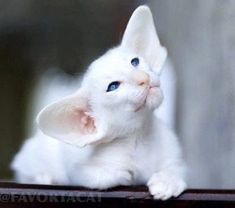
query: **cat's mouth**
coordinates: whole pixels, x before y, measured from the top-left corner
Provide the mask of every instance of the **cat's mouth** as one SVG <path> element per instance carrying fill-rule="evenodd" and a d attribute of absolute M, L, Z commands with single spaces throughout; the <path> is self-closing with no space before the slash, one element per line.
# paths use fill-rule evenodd
<path fill-rule="evenodd" d="M 143 95 L 142 97 L 141 95 L 140 102 L 140 103 L 134 111 L 135 112 L 136 112 L 142 109 L 145 105 L 148 97 L 152 95 L 154 92 L 160 88 L 160 86 L 158 83 L 157 85 L 153 85 L 148 87 L 145 91 Z"/>

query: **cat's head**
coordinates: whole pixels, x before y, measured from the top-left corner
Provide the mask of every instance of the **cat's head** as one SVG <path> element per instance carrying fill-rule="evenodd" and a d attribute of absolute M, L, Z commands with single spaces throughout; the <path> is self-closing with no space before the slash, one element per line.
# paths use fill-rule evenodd
<path fill-rule="evenodd" d="M 146 6 L 140 6 L 134 12 L 130 19 L 124 34 L 120 45 L 110 50 L 91 64 L 88 69 L 84 77 L 81 88 L 74 94 L 44 108 L 38 115 L 38 123 L 40 128 L 45 134 L 71 144 L 82 146 L 100 141 L 105 141 L 124 136 L 129 134 L 137 129 L 141 128 L 142 123 L 151 112 L 161 104 L 163 97 L 160 87 L 160 82 L 159 78 L 162 66 L 166 58 L 167 54 L 165 48 L 161 46 L 155 29 L 152 15 L 150 9 Z"/>

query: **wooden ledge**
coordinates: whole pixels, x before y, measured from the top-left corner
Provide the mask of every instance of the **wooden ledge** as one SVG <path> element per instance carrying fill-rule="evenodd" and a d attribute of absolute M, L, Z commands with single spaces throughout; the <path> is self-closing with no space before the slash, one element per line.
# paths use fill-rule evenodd
<path fill-rule="evenodd" d="M 153 200 L 149 193 L 147 188 L 143 186 L 125 187 L 119 187 L 106 190 L 107 191 L 92 190 L 74 186 L 60 186 L 38 185 L 32 185 L 9 183 L 0 183 L 0 207 L 36 207 L 78 207 L 122 207 L 126 206 L 137 207 L 210 207 L 235 207 L 235 190 L 186 190 L 180 197 L 166 201 L 161 201 Z"/>

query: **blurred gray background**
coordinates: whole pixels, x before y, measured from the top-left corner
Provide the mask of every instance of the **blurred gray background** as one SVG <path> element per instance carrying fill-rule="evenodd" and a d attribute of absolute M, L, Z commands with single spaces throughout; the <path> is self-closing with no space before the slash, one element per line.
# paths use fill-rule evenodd
<path fill-rule="evenodd" d="M 18 150 L 27 133 L 27 113 L 32 107 L 30 103 L 35 84 L 45 70 L 51 67 L 59 67 L 72 76 L 81 73 L 92 60 L 103 53 L 106 49 L 118 43 L 129 17 L 134 9 L 140 4 L 148 4 L 153 13 L 162 44 L 168 48 L 169 55 L 174 66 L 177 78 L 176 115 L 176 130 L 181 140 L 186 159 L 189 166 L 189 176 L 191 187 L 204 188 L 235 188 L 235 85 L 235 1 L 229 0 L 179 0 L 175 1 L 169 0 L 128 1 L 122 0 L 62 0 L 58 1 L 52 0 L 12 0 L 6 1 L 0 0 L 0 91 L 1 95 L 0 110 L 0 178 L 8 180 L 13 176 L 9 169 L 9 164 L 13 156 Z"/>
<path fill-rule="evenodd" d="M 190 174 L 190 182 L 193 187 L 230 188 L 235 189 L 235 26 L 235 1 L 223 0 L 225 1 L 215 0 L 179 0 L 175 1 L 165 0 L 157 1 L 150 1 L 150 6 L 155 9 L 156 22 L 163 41 L 169 51 L 169 55 L 172 59 L 176 72 L 177 80 L 176 129 L 183 143 Z"/>

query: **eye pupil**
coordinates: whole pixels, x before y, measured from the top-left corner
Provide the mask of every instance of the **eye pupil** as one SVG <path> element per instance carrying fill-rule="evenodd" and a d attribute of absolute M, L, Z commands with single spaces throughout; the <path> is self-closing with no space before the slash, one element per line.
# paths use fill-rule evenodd
<path fill-rule="evenodd" d="M 114 91 L 115 90 L 119 87 L 120 83 L 121 82 L 116 81 L 114 82 L 112 82 L 109 84 L 107 89 L 106 92 Z"/>
<path fill-rule="evenodd" d="M 131 61 L 131 64 L 135 67 L 139 65 L 139 58 L 135 57 L 137 58 L 133 58 Z"/>

